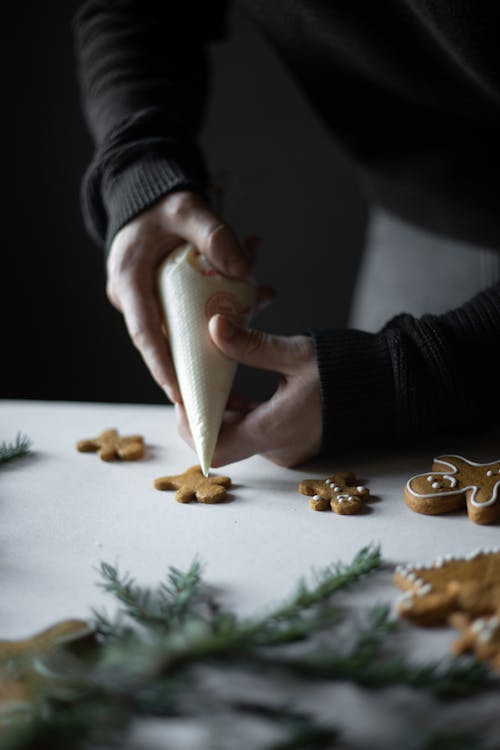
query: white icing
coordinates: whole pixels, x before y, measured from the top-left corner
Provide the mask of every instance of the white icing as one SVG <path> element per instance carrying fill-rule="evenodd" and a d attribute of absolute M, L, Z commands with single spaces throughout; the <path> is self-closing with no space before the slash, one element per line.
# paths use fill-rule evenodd
<path fill-rule="evenodd" d="M 442 485 L 439 482 L 435 481 L 437 482 L 433 482 L 431 486 L 432 486 L 433 489 L 437 489 L 441 488 Z"/>
<path fill-rule="evenodd" d="M 359 493 L 360 491 L 360 493 L 365 491 L 365 487 L 361 485 L 360 486 L 356 486 L 358 487 L 356 488 Z"/>
<path fill-rule="evenodd" d="M 500 480 L 494 484 L 491 497 L 487 501 L 479 502 L 475 499 L 479 488 L 477 485 L 470 485 L 460 488 L 460 492 L 472 491 L 468 501 L 476 508 L 488 507 L 494 504 L 500 496 Z M 445 460 L 444 457 L 438 457 L 433 460 L 449 467 L 450 472 L 435 472 L 435 477 L 427 476 L 428 481 L 434 481 L 437 475 L 444 478 L 455 479 L 455 486 L 457 481 L 453 475 L 457 473 L 457 467 Z M 436 497 L 435 493 L 423 494 L 416 493 L 411 487 L 411 482 L 424 476 L 423 474 L 413 476 L 409 479 L 406 485 L 406 490 L 410 494 L 417 500 L 423 500 Z M 478 467 L 486 467 L 498 462 L 480 463 L 470 461 L 458 455 L 450 455 L 449 458 L 456 458 L 470 465 Z M 458 494 L 456 489 L 439 493 L 439 498 Z"/>
<path fill-rule="evenodd" d="M 428 583 L 420 587 L 416 593 L 420 596 L 423 596 L 429 593 L 432 589 L 432 584 Z"/>

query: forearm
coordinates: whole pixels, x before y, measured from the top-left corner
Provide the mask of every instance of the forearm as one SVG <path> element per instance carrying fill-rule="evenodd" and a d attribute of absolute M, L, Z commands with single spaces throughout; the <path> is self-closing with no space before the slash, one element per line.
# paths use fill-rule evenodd
<path fill-rule="evenodd" d="M 323 451 L 330 454 L 342 446 L 387 443 L 398 444 L 441 432 L 477 431 L 496 419 L 500 424 L 500 409 L 496 408 L 500 355 L 500 283 L 478 295 L 463 307 L 440 316 L 424 316 L 421 320 L 405 314 L 395 317 L 377 335 L 356 331 L 313 331 L 321 381 L 323 412 Z"/>
<path fill-rule="evenodd" d="M 189 189 L 204 193 L 208 180 L 203 160 L 195 141 L 201 125 L 208 89 L 207 43 L 222 34 L 224 2 L 204 3 L 191 0 L 181 3 L 134 0 L 119 3 L 100 0 L 89 0 L 83 4 L 74 19 L 76 51 L 84 112 L 96 145 L 96 152 L 83 181 L 82 200 L 87 227 L 97 241 L 108 245 L 117 230 L 133 217 L 172 189 Z"/>

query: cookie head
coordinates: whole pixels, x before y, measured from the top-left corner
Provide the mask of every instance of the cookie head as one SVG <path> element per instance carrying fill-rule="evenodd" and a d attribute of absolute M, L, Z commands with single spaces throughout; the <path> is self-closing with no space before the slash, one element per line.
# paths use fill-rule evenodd
<path fill-rule="evenodd" d="M 446 455 L 434 459 L 431 471 L 412 477 L 407 483 L 404 494 L 406 504 L 414 511 L 425 514 L 436 515 L 458 510 L 466 506 L 470 520 L 479 524 L 493 523 L 500 518 L 500 460 L 480 464 L 456 455 Z"/>

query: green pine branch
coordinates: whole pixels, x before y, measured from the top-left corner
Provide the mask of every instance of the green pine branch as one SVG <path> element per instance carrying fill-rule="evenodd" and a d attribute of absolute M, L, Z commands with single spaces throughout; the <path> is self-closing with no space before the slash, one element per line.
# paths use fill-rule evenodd
<path fill-rule="evenodd" d="M 241 618 L 221 607 L 201 577 L 201 566 L 196 560 L 185 573 L 171 567 L 165 580 L 154 589 L 138 585 L 130 575 L 105 562 L 100 565 L 101 585 L 120 605 L 114 619 L 101 612 L 94 614 L 98 642 L 90 656 L 72 654 L 69 671 L 60 657 L 54 664 L 41 657 L 30 666 L 38 687 L 32 710 L 32 721 L 2 736 L 12 743 L 1 745 L 9 750 L 30 750 L 42 738 L 55 737 L 50 747 L 56 748 L 60 737 L 65 750 L 102 744 L 110 737 L 121 737 L 132 719 L 142 716 L 190 716 L 210 722 L 213 713 L 230 711 L 249 715 L 277 726 L 282 738 L 266 750 L 320 749 L 335 746 L 339 732 L 287 707 L 230 701 L 207 693 L 196 676 L 201 667 L 207 666 L 229 676 L 234 669 L 257 672 L 261 679 L 295 679 L 307 686 L 336 681 L 373 689 L 402 685 L 434 695 L 438 699 L 456 700 L 500 686 L 498 678 L 471 659 L 447 659 L 437 663 L 413 664 L 401 655 L 395 655 L 391 634 L 399 624 L 390 617 L 389 607 L 377 606 L 365 613 L 362 626 L 354 626 L 344 596 L 340 605 L 336 595 L 355 585 L 382 565 L 379 547 L 372 546 L 362 549 L 350 564 L 334 564 L 317 575 L 313 585 L 303 581 L 285 602 L 256 618 Z M 420 744 L 419 748 L 446 748 L 445 737 Z M 347 628 L 352 637 L 350 646 L 339 633 Z M 299 648 L 288 647 L 297 641 Z"/>
<path fill-rule="evenodd" d="M 18 433 L 14 442 L 10 443 L 4 442 L 0 443 L 0 464 L 6 463 L 13 460 L 24 457 L 30 453 L 32 442 L 29 438 L 21 433 Z"/>

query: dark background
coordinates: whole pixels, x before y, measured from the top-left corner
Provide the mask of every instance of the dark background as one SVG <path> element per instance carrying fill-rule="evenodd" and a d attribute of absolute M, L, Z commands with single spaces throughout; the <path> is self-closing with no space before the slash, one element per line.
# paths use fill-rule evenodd
<path fill-rule="evenodd" d="M 91 401 L 164 402 L 164 395 L 153 382 L 127 335 L 120 316 L 105 298 L 104 254 L 85 233 L 79 207 L 80 181 L 93 150 L 81 113 L 75 67 L 71 22 L 77 1 L 54 3 L 9 4 L 5 43 L 7 80 L 4 95 L 6 138 L 4 184 L 4 235 L 2 281 L 4 352 L 2 372 L 3 397 Z M 278 58 L 239 10 L 231 16 L 229 41 L 214 48 L 214 93 L 201 141 L 213 173 L 226 193 L 224 214 L 242 236 L 255 233 L 264 239 L 257 268 L 258 279 L 278 288 L 278 300 L 254 324 L 275 333 L 294 334 L 312 327 L 336 327 L 345 325 L 364 233 L 366 209 L 352 166 L 311 110 Z M 246 371 L 239 376 L 241 388 L 261 396 L 269 385 L 265 378 Z"/>

